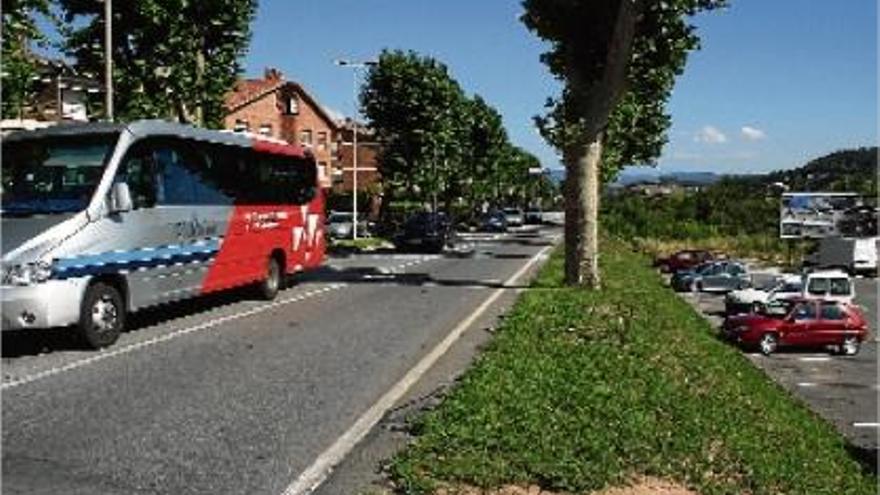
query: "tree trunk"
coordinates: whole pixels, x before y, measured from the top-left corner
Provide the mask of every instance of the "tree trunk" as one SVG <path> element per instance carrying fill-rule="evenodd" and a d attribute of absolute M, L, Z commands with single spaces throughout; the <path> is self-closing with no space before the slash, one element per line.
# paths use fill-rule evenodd
<path fill-rule="evenodd" d="M 598 133 L 592 141 L 584 147 L 574 148 L 566 158 L 565 231 L 565 281 L 567 285 L 588 287 L 594 289 L 599 289 L 601 280 L 598 261 L 598 242 L 599 172 L 604 134 Z"/>

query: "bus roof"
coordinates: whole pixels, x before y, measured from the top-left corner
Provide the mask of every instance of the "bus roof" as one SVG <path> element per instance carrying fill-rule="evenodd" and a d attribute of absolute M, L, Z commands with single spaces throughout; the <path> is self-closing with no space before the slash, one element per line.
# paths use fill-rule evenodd
<path fill-rule="evenodd" d="M 109 133 L 122 131 L 127 129 L 130 133 L 138 137 L 157 136 L 173 136 L 200 141 L 249 148 L 268 153 L 302 157 L 308 155 L 308 151 L 301 146 L 283 143 L 277 140 L 263 139 L 256 136 L 205 129 L 186 124 L 175 123 L 162 120 L 139 120 L 127 124 L 100 122 L 61 124 L 37 130 L 21 131 L 15 131 L 4 137 L 3 141 L 13 141 L 36 138 Z"/>

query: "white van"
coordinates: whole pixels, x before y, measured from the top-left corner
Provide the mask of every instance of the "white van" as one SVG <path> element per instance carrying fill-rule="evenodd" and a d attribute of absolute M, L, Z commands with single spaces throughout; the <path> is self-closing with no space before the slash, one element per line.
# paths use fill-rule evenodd
<path fill-rule="evenodd" d="M 841 270 L 826 270 L 809 273 L 804 276 L 803 292 L 803 296 L 807 298 L 818 298 L 824 300 L 838 301 L 848 303 L 852 303 L 855 296 L 854 287 L 852 281 L 847 273 Z"/>
<path fill-rule="evenodd" d="M 876 237 L 870 238 L 862 238 L 854 240 L 853 255 L 853 263 L 851 269 L 852 273 L 877 275 L 878 267 L 877 261 L 878 257 L 878 243 L 880 243 L 880 238 Z"/>

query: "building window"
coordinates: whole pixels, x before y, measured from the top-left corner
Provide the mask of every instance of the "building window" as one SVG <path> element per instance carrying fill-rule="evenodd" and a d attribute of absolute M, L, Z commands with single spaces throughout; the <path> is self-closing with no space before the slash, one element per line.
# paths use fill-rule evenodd
<path fill-rule="evenodd" d="M 312 131 L 310 130 L 302 130 L 300 136 L 300 144 L 306 146 L 311 146 L 312 144 Z"/>
<path fill-rule="evenodd" d="M 327 150 L 328 138 L 326 131 L 322 131 L 318 133 L 317 140 L 318 138 L 317 146 L 319 151 L 323 151 Z"/>
<path fill-rule="evenodd" d="M 259 130 L 259 134 L 266 136 L 271 136 L 272 134 L 272 126 L 273 125 L 264 123 L 260 126 Z"/>
<path fill-rule="evenodd" d="M 233 130 L 236 132 L 245 132 L 249 131 L 249 124 L 247 120 L 237 119 L 236 118 L 235 124 Z"/>
<path fill-rule="evenodd" d="M 298 98 L 294 95 L 290 95 L 287 100 L 286 113 L 292 115 L 298 114 Z"/>

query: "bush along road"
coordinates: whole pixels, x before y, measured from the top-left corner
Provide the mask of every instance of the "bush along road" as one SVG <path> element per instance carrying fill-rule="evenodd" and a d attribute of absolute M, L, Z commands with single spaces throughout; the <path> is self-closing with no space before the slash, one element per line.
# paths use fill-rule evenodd
<path fill-rule="evenodd" d="M 464 486 L 493 487 L 508 484 L 537 485 L 554 491 L 583 492 L 625 483 L 639 475 L 662 477 L 706 494 L 876 494 L 877 477 L 864 470 L 848 452 L 848 444 L 833 428 L 758 370 L 738 350 L 719 341 L 710 325 L 680 298 L 662 286 L 661 278 L 649 268 L 648 260 L 617 241 L 606 241 L 602 258 L 605 290 L 594 292 L 562 287 L 562 252 L 556 253 L 536 280 L 533 289 L 524 293 L 498 332 L 498 336 L 439 407 L 413 420 L 414 442 L 389 463 L 394 484 L 405 493 L 428 493 L 440 488 Z"/>

